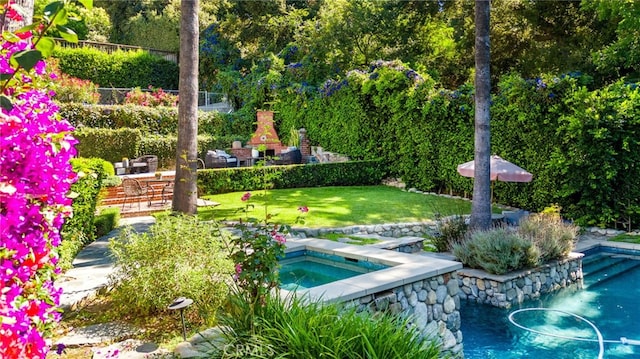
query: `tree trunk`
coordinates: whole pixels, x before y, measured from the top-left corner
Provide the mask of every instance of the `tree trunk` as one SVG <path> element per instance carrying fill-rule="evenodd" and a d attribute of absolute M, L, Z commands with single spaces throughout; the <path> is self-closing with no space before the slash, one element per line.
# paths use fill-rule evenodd
<path fill-rule="evenodd" d="M 198 99 L 198 57 L 199 39 L 198 16 L 199 0 L 181 0 L 181 10 L 179 72 L 178 137 L 176 159 L 176 172 L 172 207 L 173 211 L 191 214 L 195 214 L 197 210 L 197 176 L 196 172 L 197 166 L 197 131 L 198 123 L 197 119 Z"/>
<path fill-rule="evenodd" d="M 490 11 L 491 5 L 490 0 L 475 0 L 475 29 L 476 33 L 475 46 L 475 129 L 474 180 L 472 212 L 470 224 L 473 229 L 487 230 L 491 225 L 491 194 L 490 171 L 490 155 L 491 151 L 490 136 L 490 93 L 491 89 L 490 74 Z"/>
<path fill-rule="evenodd" d="M 9 19 L 6 15 L 6 11 L 0 18 L 0 32 L 7 31 L 13 32 L 18 29 L 33 23 L 34 1 L 36 0 L 14 0 L 13 2 L 21 8 L 25 12 L 19 12 L 23 19 L 20 21 L 16 21 Z"/>

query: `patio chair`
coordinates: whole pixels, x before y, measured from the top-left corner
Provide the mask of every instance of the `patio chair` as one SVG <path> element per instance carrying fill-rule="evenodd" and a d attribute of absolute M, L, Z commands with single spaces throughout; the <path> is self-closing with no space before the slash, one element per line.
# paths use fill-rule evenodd
<path fill-rule="evenodd" d="M 157 171 L 158 165 L 158 160 L 157 156 L 153 155 L 144 155 L 132 160 L 132 163 L 145 163 L 148 165 L 144 168 L 140 170 L 141 174 L 143 172 L 154 173 Z"/>
<path fill-rule="evenodd" d="M 152 200 L 154 193 L 152 188 L 147 186 L 142 186 L 138 180 L 131 178 L 125 178 L 122 180 L 122 184 L 124 195 L 123 205 L 122 209 L 124 210 L 125 205 L 128 198 L 138 198 L 138 203 L 139 211 L 141 210 L 140 203 L 141 197 L 147 195 L 148 205 L 150 205 Z"/>

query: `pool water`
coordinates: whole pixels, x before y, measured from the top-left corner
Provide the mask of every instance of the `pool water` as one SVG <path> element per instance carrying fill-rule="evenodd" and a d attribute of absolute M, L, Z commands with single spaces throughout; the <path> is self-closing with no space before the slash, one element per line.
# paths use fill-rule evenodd
<path fill-rule="evenodd" d="M 387 268 L 387 266 L 373 262 L 356 260 L 339 256 L 310 251 L 300 251 L 298 252 L 288 253 L 286 257 L 280 261 L 279 275 L 282 289 L 291 291 L 311 288 L 360 275 L 381 269 Z"/>
<path fill-rule="evenodd" d="M 507 310 L 485 305 L 463 302 L 461 310 L 464 351 L 465 359 L 512 359 L 517 358 L 590 359 L 598 357 L 599 347 L 597 341 L 592 342 L 563 339 L 533 333 L 519 328 L 510 323 L 508 319 L 509 313 L 520 308 L 547 308 L 574 313 L 592 322 L 600 331 L 604 339 L 618 341 L 623 337 L 633 340 L 640 340 L 640 256 L 631 256 L 627 254 L 601 252 L 585 257 L 583 262 L 584 284 L 582 289 L 574 286 L 523 304 L 518 308 Z M 587 323 L 576 318 L 556 312 L 529 311 L 515 314 L 514 319 L 519 324 L 538 331 L 566 337 L 596 339 L 596 333 Z M 604 358 L 640 358 L 640 346 L 606 343 Z"/>
<path fill-rule="evenodd" d="M 288 290 L 305 289 L 360 275 L 362 272 L 351 269 L 333 266 L 329 264 L 321 263 L 314 259 L 309 259 L 290 263 L 282 265 L 280 272 L 281 288 Z"/>

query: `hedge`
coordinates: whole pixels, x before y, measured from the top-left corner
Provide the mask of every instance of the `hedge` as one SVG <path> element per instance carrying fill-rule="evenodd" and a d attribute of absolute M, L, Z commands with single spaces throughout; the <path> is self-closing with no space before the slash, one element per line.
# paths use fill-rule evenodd
<path fill-rule="evenodd" d="M 640 110 L 640 84 L 615 83 L 595 91 L 584 85 L 585 75 L 573 74 L 564 76 L 545 75 L 535 79 L 524 79 L 516 75 L 504 76 L 497 85 L 498 91 L 493 95 L 491 111 L 491 151 L 533 173 L 534 179 L 529 183 L 495 182 L 494 198 L 501 203 L 537 212 L 552 204 L 560 204 L 564 216 L 582 225 L 636 228 L 640 223 Z M 457 165 L 472 160 L 474 155 L 474 115 L 473 86 L 468 84 L 455 90 L 442 89 L 427 76 L 422 76 L 401 64 L 380 62 L 371 66 L 368 72 L 354 72 L 341 82 L 328 81 L 319 93 L 282 91 L 274 109 L 278 114 L 280 128 L 305 128 L 312 144 L 358 159 L 380 158 L 388 166 L 392 176 L 402 178 L 408 186 L 422 190 L 471 196 L 474 180 L 460 176 L 456 170 Z"/>
<path fill-rule="evenodd" d="M 78 103 L 61 103 L 60 108 L 61 117 L 66 119 L 76 127 L 106 128 L 110 129 L 127 128 L 139 128 L 143 133 L 156 134 L 176 134 L 178 129 L 178 109 L 173 107 L 151 107 L 132 105 L 86 105 Z M 246 140 L 253 131 L 254 118 L 247 118 L 235 113 L 229 114 L 223 114 L 213 111 L 209 112 L 198 111 L 198 133 L 216 136 L 235 136 Z"/>
<path fill-rule="evenodd" d="M 327 186 L 342 186 L 375 185 L 380 184 L 382 180 L 388 174 L 381 160 L 369 160 L 367 161 L 356 161 L 298 165 L 276 166 L 262 166 L 198 170 L 198 196 L 224 193 L 236 191 L 246 191 L 264 187 L 264 178 L 268 178 L 274 189 Z"/>
<path fill-rule="evenodd" d="M 176 63 L 166 60 L 161 57 L 141 50 L 135 51 L 122 51 L 118 50 L 111 53 L 107 53 L 94 48 L 70 48 L 56 47 L 52 56 L 59 60 L 59 67 L 62 72 L 78 78 L 92 81 L 101 87 L 126 88 L 140 87 L 145 89 L 149 86 L 166 89 L 178 90 L 179 69 Z"/>
<path fill-rule="evenodd" d="M 72 185 L 71 190 L 73 198 L 72 207 L 74 215 L 66 220 L 61 230 L 62 240 L 59 250 L 61 267 L 66 270 L 71 267 L 71 263 L 79 251 L 86 245 L 95 240 L 95 231 L 94 222 L 95 214 L 103 179 L 108 175 L 108 172 L 113 172 L 113 168 L 111 164 L 101 159 L 95 158 L 77 158 L 71 160 L 74 172 L 78 173 L 78 181 Z M 110 171 L 105 171 L 105 168 L 110 169 Z"/>
<path fill-rule="evenodd" d="M 123 128 L 114 130 L 99 128 L 90 128 L 82 127 L 74 130 L 74 137 L 80 142 L 75 146 L 78 152 L 78 156 L 85 157 L 95 157 L 103 159 L 109 162 L 117 162 L 121 161 L 123 157 L 134 158 L 138 156 L 140 152 L 140 145 L 142 138 L 142 132 L 137 129 Z"/>

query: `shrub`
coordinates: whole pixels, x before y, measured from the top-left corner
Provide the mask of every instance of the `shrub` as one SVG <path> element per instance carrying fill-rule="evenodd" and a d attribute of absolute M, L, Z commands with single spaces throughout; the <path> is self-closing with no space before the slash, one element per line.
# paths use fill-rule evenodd
<path fill-rule="evenodd" d="M 69 102 L 89 104 L 97 104 L 100 99 L 100 94 L 98 91 L 98 86 L 89 80 L 84 80 L 70 76 L 66 74 L 62 73 L 54 83 L 53 90 L 55 93 L 55 100 L 62 102 Z"/>
<path fill-rule="evenodd" d="M 98 128 L 80 128 L 73 132 L 79 142 L 76 147 L 78 151 L 79 156 L 86 157 L 96 157 L 101 158 L 109 162 L 119 162 L 124 157 L 132 158 L 137 155 L 142 136 L 141 131 L 137 129 L 124 128 L 115 130 Z"/>
<path fill-rule="evenodd" d="M 194 300 L 201 319 L 213 319 L 216 312 L 224 302 L 228 291 L 227 284 L 231 279 L 233 266 L 217 225 L 211 222 L 201 222 L 193 217 L 178 215 L 160 217 L 147 233 L 134 233 L 131 228 L 125 228 L 118 237 L 110 241 L 110 246 L 116 261 L 116 270 L 110 279 L 113 286 L 112 297 L 118 311 L 138 315 L 149 315 L 165 312 L 169 304 L 177 297 L 188 297 Z"/>
<path fill-rule="evenodd" d="M 129 88 L 153 86 L 168 89 L 178 89 L 179 68 L 177 64 L 141 50 L 135 51 L 117 51 L 109 53 L 94 48 L 84 47 L 82 48 L 55 48 L 53 56 L 59 60 L 59 66 L 62 72 L 81 79 L 90 80 L 102 87 Z"/>
<path fill-rule="evenodd" d="M 507 272 L 537 265 L 539 261 L 539 254 L 532 242 L 519 236 L 517 233 L 508 229 L 499 228 L 488 231 L 480 231 L 472 233 L 470 238 L 459 244 L 453 244 L 453 254 L 465 265 L 474 268 L 481 268 L 490 273 L 495 274 L 503 274 Z"/>
<path fill-rule="evenodd" d="M 172 107 L 177 106 L 178 100 L 178 96 L 165 92 L 160 88 L 154 88 L 149 85 L 149 91 L 142 91 L 138 86 L 126 94 L 124 102 L 126 104 L 132 104 L 140 106 L 145 106 L 154 107 L 163 106 Z"/>
<path fill-rule="evenodd" d="M 358 312 L 356 308 L 346 308 L 339 304 L 327 304 L 302 298 L 289 298 L 284 300 L 275 295 L 268 296 L 264 306 L 253 309 L 241 295 L 233 295 L 229 310 L 222 314 L 220 322 L 232 329 L 225 331 L 228 343 L 217 352 L 211 353 L 211 358 L 229 358 L 246 357 L 247 351 L 252 349 L 261 350 L 260 354 L 267 357 L 326 358 L 383 358 L 387 359 L 402 358 L 439 358 L 439 350 L 434 342 L 419 336 L 417 331 L 413 330 L 409 320 L 381 312 L 376 313 Z"/>
<path fill-rule="evenodd" d="M 69 269 L 77 253 L 85 246 L 95 240 L 94 219 L 100 191 L 102 187 L 102 181 L 106 176 L 105 166 L 111 165 L 102 159 L 94 158 L 77 158 L 71 160 L 74 172 L 78 173 L 78 181 L 71 186 L 73 197 L 72 207 L 73 209 L 73 216 L 66 221 L 61 229 L 62 241 L 59 248 L 60 254 L 60 267 L 64 269 Z"/>
<path fill-rule="evenodd" d="M 564 223 L 558 213 L 541 213 L 539 214 L 531 215 L 521 221 L 518 230 L 519 235 L 529 240 L 538 248 L 540 255 L 539 262 L 543 263 L 549 260 L 563 258 L 567 256 L 573 248 L 578 234 L 578 228 L 572 224 Z"/>
<path fill-rule="evenodd" d="M 469 227 L 464 216 L 458 215 L 446 218 L 438 219 L 437 226 L 438 235 L 432 236 L 431 241 L 436 248 L 438 252 L 445 252 L 451 250 L 455 244 L 459 244 L 463 242 L 467 235 Z"/>
<path fill-rule="evenodd" d="M 102 237 L 107 234 L 112 230 L 117 227 L 120 219 L 120 209 L 117 207 L 103 208 L 94 220 L 95 234 L 96 238 Z"/>

